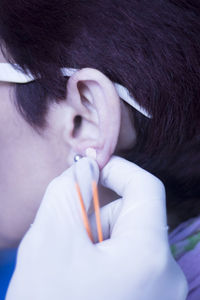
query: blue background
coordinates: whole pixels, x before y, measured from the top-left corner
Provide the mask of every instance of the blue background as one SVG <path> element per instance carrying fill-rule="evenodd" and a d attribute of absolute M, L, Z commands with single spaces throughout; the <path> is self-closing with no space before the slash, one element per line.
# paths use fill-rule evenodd
<path fill-rule="evenodd" d="M 16 258 L 16 249 L 8 249 L 10 250 L 6 250 L 0 251 L 0 300 L 4 300 L 10 279 L 14 270 Z"/>

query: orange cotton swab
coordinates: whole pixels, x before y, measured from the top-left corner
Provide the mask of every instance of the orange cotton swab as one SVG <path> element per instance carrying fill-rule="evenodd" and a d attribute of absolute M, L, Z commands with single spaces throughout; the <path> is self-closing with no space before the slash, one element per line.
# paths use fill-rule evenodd
<path fill-rule="evenodd" d="M 97 229 L 98 236 L 99 242 L 102 242 L 103 240 L 103 234 L 102 229 L 100 215 L 100 211 L 99 200 L 98 193 L 97 184 L 94 180 L 92 183 L 93 199 L 95 213 Z"/>
<path fill-rule="evenodd" d="M 92 187 L 93 201 L 95 214 L 96 220 L 97 230 L 99 243 L 103 241 L 103 235 L 101 223 L 100 214 L 100 210 L 99 201 L 97 184 L 95 180 L 92 180 Z M 92 242 L 94 242 L 94 239 L 93 239 L 91 230 L 90 225 L 85 207 L 84 202 L 82 197 L 80 188 L 77 182 L 76 183 L 76 188 L 78 195 L 81 207 L 81 210 L 83 218 L 84 225 L 89 236 Z M 89 147 L 86 151 L 87 156 L 94 159 L 96 158 L 96 152 L 94 149 L 90 148 Z M 94 174 L 94 167 L 90 162 L 90 168 L 91 174 Z M 81 159 L 81 156 L 80 155 L 76 155 L 75 159 L 74 157 L 75 162 L 76 162 Z"/>
<path fill-rule="evenodd" d="M 92 234 L 89 221 L 88 218 L 85 207 L 81 193 L 79 185 L 76 183 L 75 185 L 78 195 L 81 206 L 81 208 L 83 219 L 84 225 L 88 234 L 88 235 L 93 243 L 94 241 L 92 235 Z"/>
<path fill-rule="evenodd" d="M 98 192 L 97 183 L 94 181 L 92 181 L 92 185 L 93 201 L 95 214 L 96 220 L 97 230 L 99 243 L 103 241 L 103 235 L 101 223 L 100 214 L 100 210 Z M 84 225 L 89 236 L 92 242 L 94 242 L 91 230 L 90 225 L 86 211 L 83 199 L 81 193 L 79 185 L 76 183 L 75 185 L 78 195 L 81 207 L 81 210 L 83 218 Z"/>

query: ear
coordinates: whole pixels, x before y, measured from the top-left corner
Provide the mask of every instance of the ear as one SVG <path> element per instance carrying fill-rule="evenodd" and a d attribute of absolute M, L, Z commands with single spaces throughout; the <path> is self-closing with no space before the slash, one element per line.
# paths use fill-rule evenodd
<path fill-rule="evenodd" d="M 68 120 L 66 120 L 66 128 L 67 136 L 65 134 L 66 142 L 69 143 L 75 154 L 80 154 L 84 156 L 87 148 L 94 148 L 97 153 L 97 161 L 101 169 L 107 162 L 114 151 L 117 143 L 120 127 L 120 100 L 112 82 L 103 74 L 97 70 L 89 68 L 85 68 L 78 71 L 72 76 L 69 79 L 67 85 L 67 96 L 66 103 L 69 109 L 68 112 Z M 70 122 L 72 126 L 68 126 Z"/>

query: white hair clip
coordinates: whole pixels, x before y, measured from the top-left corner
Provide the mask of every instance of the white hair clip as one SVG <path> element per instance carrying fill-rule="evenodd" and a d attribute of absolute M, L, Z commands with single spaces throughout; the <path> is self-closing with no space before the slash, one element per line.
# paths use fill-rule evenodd
<path fill-rule="evenodd" d="M 35 80 L 35 78 L 30 74 L 25 74 L 21 68 L 16 64 L 2 63 L 0 63 L 0 82 L 24 83 L 27 83 Z M 146 109 L 140 106 L 134 98 L 135 97 L 131 96 L 127 88 L 117 83 L 114 83 L 114 85 L 119 96 L 119 97 L 146 117 L 151 119 L 152 117 L 147 111 Z M 68 68 L 62 68 L 61 70 L 63 74 L 63 76 L 72 76 L 76 71 L 77 73 L 78 69 Z"/>

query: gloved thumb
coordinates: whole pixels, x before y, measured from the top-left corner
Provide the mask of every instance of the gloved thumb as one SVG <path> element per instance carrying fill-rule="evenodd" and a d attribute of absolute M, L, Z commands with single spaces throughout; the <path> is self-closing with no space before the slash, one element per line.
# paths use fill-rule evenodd
<path fill-rule="evenodd" d="M 120 196 L 122 196 L 122 206 L 121 211 L 114 229 L 116 233 L 120 233 L 129 234 L 134 236 L 135 229 L 144 229 L 146 233 L 147 233 L 153 229 L 167 229 L 165 198 L 165 191 L 164 186 L 160 180 L 135 164 L 119 157 L 113 156 L 103 170 L 101 176 L 101 183 L 108 188 L 116 192 Z"/>
<path fill-rule="evenodd" d="M 84 239 L 89 240 L 87 233 L 84 226 L 80 202 L 76 187 L 76 183 L 80 188 L 81 193 L 85 203 L 86 211 L 89 207 L 92 199 L 92 179 L 98 182 L 99 172 L 98 167 L 96 162 L 90 158 L 82 158 L 70 168 L 64 172 L 50 183 L 46 191 L 32 227 L 37 229 L 41 232 L 43 231 L 45 235 L 49 234 L 53 237 L 60 237 L 64 240 L 69 238 L 75 240 Z"/>

